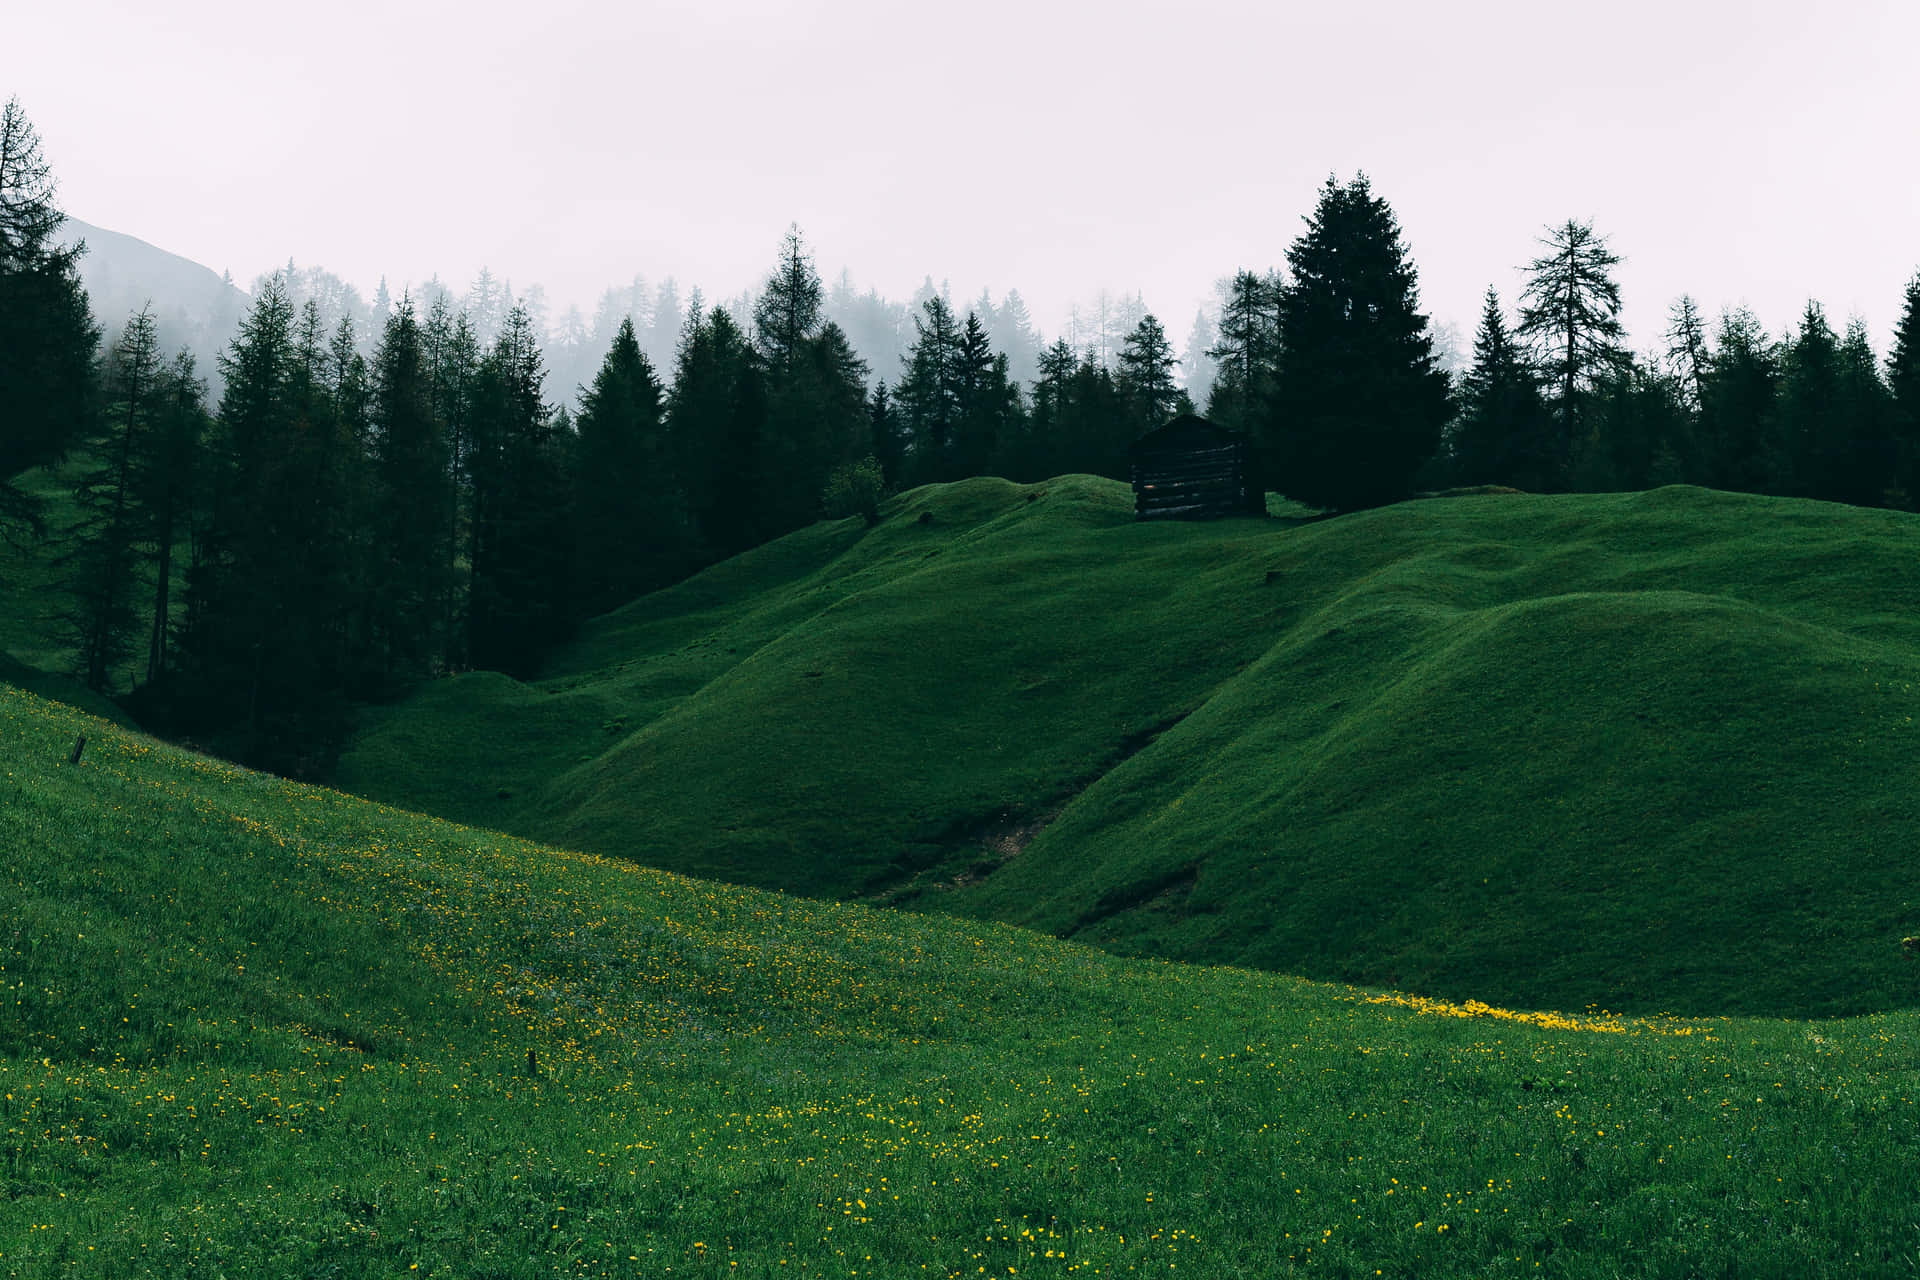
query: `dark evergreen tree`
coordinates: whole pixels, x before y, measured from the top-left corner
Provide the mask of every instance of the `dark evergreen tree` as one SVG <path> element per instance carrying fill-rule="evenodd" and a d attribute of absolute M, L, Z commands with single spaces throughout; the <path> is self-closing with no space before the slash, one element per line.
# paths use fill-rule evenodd
<path fill-rule="evenodd" d="M 450 570 L 443 551 L 455 498 L 445 424 L 435 413 L 435 373 L 410 296 L 403 296 L 381 335 L 371 370 L 371 412 L 368 445 L 373 537 L 368 577 L 373 607 L 367 639 L 373 672 L 385 683 L 420 679 L 438 668 L 445 648 L 440 629 L 444 619 L 445 576 Z"/>
<path fill-rule="evenodd" d="M 1207 416 L 1215 423 L 1236 430 L 1252 430 L 1260 423 L 1280 358 L 1279 307 L 1284 288 L 1277 272 L 1261 275 L 1243 269 L 1234 275 L 1223 298 L 1217 342 L 1205 352 L 1218 369 L 1207 396 Z"/>
<path fill-rule="evenodd" d="M 594 616 L 674 579 L 690 565 L 691 532 L 666 430 L 663 392 L 630 320 L 623 320 L 595 378 L 581 398 L 572 476 L 578 615 Z"/>
<path fill-rule="evenodd" d="M 891 492 L 900 485 L 904 458 L 904 443 L 901 426 L 885 379 L 876 385 L 868 402 L 868 416 L 870 439 L 870 453 L 881 470 L 884 490 Z"/>
<path fill-rule="evenodd" d="M 1810 301 L 1803 313 L 1800 327 L 1785 350 L 1779 407 L 1781 436 L 1789 469 L 1786 491 L 1795 495 L 1830 499 L 1837 497 L 1836 463 L 1849 444 L 1847 427 L 1840 417 L 1841 358 L 1839 341 L 1818 302 Z"/>
<path fill-rule="evenodd" d="M 1488 288 L 1475 340 L 1473 365 L 1460 382 L 1460 414 L 1449 435 L 1450 469 L 1453 480 L 1462 484 L 1504 484 L 1536 492 L 1551 487 L 1560 480 L 1550 424 L 1536 374 L 1526 353 L 1509 331 L 1495 290 Z"/>
<path fill-rule="evenodd" d="M 210 504 L 196 547 L 185 647 L 191 659 L 195 732 L 240 731 L 227 747 L 242 758 L 296 774 L 315 770 L 343 730 L 343 683 L 349 587 L 341 519 L 353 460 L 343 440 L 328 385 L 328 360 L 318 307 L 310 301 L 297 321 L 284 283 L 277 275 L 264 281 L 221 366 L 226 383 L 207 479 Z"/>
<path fill-rule="evenodd" d="M 164 395 L 164 368 L 151 312 L 144 308 L 127 322 L 108 359 L 106 432 L 94 442 L 94 463 L 76 485 L 75 498 L 82 515 L 66 565 L 73 604 L 69 619 L 80 675 L 94 690 L 108 690 L 113 669 L 133 652 L 138 630 L 136 594 L 142 512 L 135 471 L 137 459 L 148 449 Z"/>
<path fill-rule="evenodd" d="M 1017 389 L 1010 380 L 1006 358 L 994 351 L 985 326 L 976 313 L 970 312 L 961 329 L 955 363 L 955 420 L 953 437 L 950 443 L 949 472 L 954 478 L 987 473 L 1004 461 L 1003 451 L 1012 444 L 1020 409 Z"/>
<path fill-rule="evenodd" d="M 1557 458 L 1562 466 L 1570 465 L 1576 444 L 1589 433 L 1581 421 L 1587 398 L 1608 376 L 1627 367 L 1619 314 L 1622 299 L 1611 272 L 1621 261 L 1593 231 L 1591 224 L 1571 220 L 1550 230 L 1542 241 L 1548 251 L 1528 264 L 1529 279 L 1522 296 L 1518 335 L 1534 344 L 1537 366 L 1544 375 L 1549 406 L 1555 419 Z"/>
<path fill-rule="evenodd" d="M 910 440 L 907 468 L 917 483 L 955 479 L 953 452 L 960 411 L 961 328 L 944 296 L 932 294 L 921 304 L 925 319 L 915 316 L 916 338 L 906 358 L 903 374 L 895 388 L 895 400 Z"/>
<path fill-rule="evenodd" d="M 1174 356 L 1171 344 L 1157 318 L 1147 313 L 1127 336 L 1119 353 L 1115 385 L 1126 409 L 1127 431 L 1136 437 L 1165 423 L 1172 415 L 1178 392 L 1174 371 L 1179 362 Z"/>
<path fill-rule="evenodd" d="M 1038 374 L 1032 386 L 1031 407 L 1022 441 L 1021 460 L 1015 478 L 1036 481 L 1072 470 L 1073 445 L 1068 436 L 1074 425 L 1074 380 L 1080 361 L 1067 341 L 1061 338 L 1043 351 L 1038 362 Z"/>
<path fill-rule="evenodd" d="M 1828 477 L 1834 499 L 1864 506 L 1904 506 L 1904 493 L 1898 478 L 1900 447 L 1891 394 L 1880 374 L 1879 363 L 1864 322 L 1856 316 L 1850 320 L 1841 340 L 1836 416 L 1840 434 L 1828 456 Z"/>
<path fill-rule="evenodd" d="M 77 269 L 85 244 L 60 245 L 54 238 L 65 217 L 55 201 L 56 189 L 37 134 L 16 98 L 0 109 L 0 408 L 0 534 L 10 535 L 21 526 L 38 533 L 42 527 L 39 503 L 11 483 L 23 470 L 60 460 L 68 448 L 91 429 L 98 334 Z"/>
<path fill-rule="evenodd" d="M 1261 451 L 1270 485 L 1309 505 L 1346 510 L 1392 502 L 1410 495 L 1413 476 L 1434 454 L 1451 411 L 1448 375 L 1434 363 L 1427 317 L 1418 310 L 1417 274 L 1405 251 L 1396 217 L 1361 174 L 1343 187 L 1329 177 L 1305 232 L 1287 251 L 1292 280 L 1281 295 L 1279 340 L 1282 355 Z"/>
<path fill-rule="evenodd" d="M 468 651 L 473 666 L 523 677 L 533 673 L 546 650 L 564 635 L 567 625 L 572 543 L 566 512 L 565 455 L 570 446 L 544 397 L 544 363 L 527 313 L 516 306 L 509 311 L 499 336 L 480 366 L 475 379 L 469 468 L 474 486 L 469 549 Z"/>
<path fill-rule="evenodd" d="M 1897 453 L 1896 472 L 1904 506 L 1911 510 L 1920 505 L 1920 274 L 1916 274 L 1906 287 L 1904 305 L 1886 364 L 1886 379 L 1891 399 L 1890 428 L 1895 440 Z"/>
<path fill-rule="evenodd" d="M 1643 489 L 1684 480 L 1692 447 L 1684 391 L 1678 378 L 1635 359 L 1614 368 L 1595 389 L 1586 422 L 1586 433 L 1576 450 L 1570 477 L 1573 489 L 1593 492 Z"/>
<path fill-rule="evenodd" d="M 1702 383 L 1699 433 L 1707 483 L 1721 488 L 1758 493 L 1785 492 L 1789 466 L 1780 433 L 1778 402 L 1781 365 L 1780 354 L 1752 312 L 1742 309 L 1723 313 Z"/>
<path fill-rule="evenodd" d="M 668 408 L 670 434 L 695 528 L 708 554 L 732 555 L 761 541 L 763 520 L 759 502 L 759 476 L 767 413 L 765 379 L 758 354 L 731 315 L 718 306 L 704 317 L 691 318 L 680 346 Z"/>
<path fill-rule="evenodd" d="M 788 372 L 798 358 L 802 343 L 815 334 L 821 321 L 823 287 L 812 260 L 802 243 L 798 226 L 790 226 L 783 241 L 780 262 L 768 280 L 753 310 L 756 344 L 769 370 L 776 374 Z"/>
<path fill-rule="evenodd" d="M 421 330 L 423 354 L 430 371 L 429 392 L 432 416 L 442 427 L 452 499 L 447 509 L 440 554 L 443 586 L 439 627 L 447 667 L 455 669 L 467 666 L 466 606 L 472 574 L 459 571 L 469 552 L 473 501 L 472 444 L 475 391 L 482 355 L 474 329 L 464 312 L 455 313 L 445 292 L 435 296 Z"/>
<path fill-rule="evenodd" d="M 1710 357 L 1705 323 L 1691 295 L 1682 295 L 1671 307 L 1667 332 L 1666 359 L 1690 413 L 1698 414 L 1701 405 Z"/>
<path fill-rule="evenodd" d="M 153 424 L 135 458 L 135 478 L 139 505 L 145 516 L 144 530 L 153 568 L 154 592 L 149 631 L 146 677 L 149 686 L 160 683 L 168 672 L 168 647 L 172 632 L 172 587 L 175 570 L 174 551 L 182 537 L 190 534 L 194 499 L 211 422 L 206 407 L 207 388 L 190 353 L 181 351 L 166 372 Z"/>

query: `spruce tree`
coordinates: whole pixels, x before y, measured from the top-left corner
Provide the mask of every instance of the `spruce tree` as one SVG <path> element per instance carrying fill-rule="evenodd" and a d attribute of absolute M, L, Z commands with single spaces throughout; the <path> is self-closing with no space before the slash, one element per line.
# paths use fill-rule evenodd
<path fill-rule="evenodd" d="M 146 679 L 149 686 L 162 682 L 168 670 L 168 648 L 172 630 L 172 587 L 175 545 L 190 532 L 194 500 L 211 422 L 206 407 L 207 386 L 198 374 L 194 357 L 184 350 L 177 354 L 164 379 L 152 429 L 136 454 L 135 478 L 140 507 L 146 517 L 143 533 L 151 552 L 154 592 L 148 636 Z"/>
<path fill-rule="evenodd" d="M 1218 370 L 1207 394 L 1207 416 L 1216 423 L 1234 430 L 1253 430 L 1264 409 L 1280 359 L 1279 300 L 1283 290 L 1279 273 L 1258 274 L 1242 269 L 1232 277 L 1223 299 L 1217 341 L 1205 351 Z"/>
<path fill-rule="evenodd" d="M 1610 374 L 1626 369 L 1619 287 L 1611 274 L 1621 260 L 1589 224 L 1572 219 L 1549 230 L 1541 243 L 1549 250 L 1529 263 L 1517 334 L 1534 345 L 1537 364 L 1545 376 L 1549 404 L 1556 426 L 1556 458 L 1563 469 L 1570 466 L 1576 445 L 1586 432 L 1582 417 L 1587 399 Z"/>
<path fill-rule="evenodd" d="M 777 375 L 790 371 L 803 342 L 815 334 L 820 323 L 823 288 L 811 257 L 804 248 L 798 226 L 792 224 L 784 238 L 779 262 L 752 310 L 756 344 L 769 370 Z"/>
<path fill-rule="evenodd" d="M 1790 470 L 1787 491 L 1793 495 L 1832 499 L 1837 497 L 1838 479 L 1835 464 L 1848 443 L 1846 425 L 1840 418 L 1841 355 L 1839 341 L 1818 302 L 1808 301 L 1799 328 L 1786 348 L 1779 408 L 1782 438 Z"/>
<path fill-rule="evenodd" d="M 1879 363 L 1863 319 L 1851 318 L 1839 344 L 1840 370 L 1836 391 L 1838 435 L 1828 453 L 1827 470 L 1833 498 L 1862 506 L 1901 505 L 1904 497 L 1898 478 L 1899 444 L 1891 394 L 1880 373 Z"/>
<path fill-rule="evenodd" d="M 438 667 L 444 647 L 438 632 L 442 622 L 447 566 L 443 549 L 454 498 L 445 423 L 435 414 L 435 374 L 410 297 L 404 295 L 382 332 L 371 370 L 371 407 L 368 451 L 375 536 L 369 581 L 374 610 L 368 639 L 375 672 L 385 681 L 420 679 Z"/>
<path fill-rule="evenodd" d="M 1697 413 L 1701 404 L 1709 360 L 1708 340 L 1705 323 L 1691 295 L 1682 295 L 1670 309 L 1665 356 L 1691 412 Z"/>
<path fill-rule="evenodd" d="M 1329 177 L 1305 232 L 1287 251 L 1291 280 L 1280 298 L 1280 364 L 1260 452 L 1268 484 L 1309 505 L 1347 510 L 1400 500 L 1411 493 L 1413 475 L 1434 455 L 1451 412 L 1448 375 L 1435 364 L 1427 317 L 1419 311 L 1416 271 L 1401 240 L 1399 224 L 1386 202 L 1373 194 L 1364 174 L 1343 186 Z"/>
<path fill-rule="evenodd" d="M 1891 399 L 1890 420 L 1897 451 L 1896 475 L 1908 510 L 1920 505 L 1920 272 L 1906 286 L 1903 309 L 1886 363 L 1886 379 Z"/>
<path fill-rule="evenodd" d="M 913 317 L 917 336 L 904 361 L 905 369 L 895 388 L 895 398 L 910 440 L 908 468 L 917 482 L 955 479 L 953 452 L 960 411 L 961 328 L 944 296 L 934 293 L 921 304 L 925 318 Z"/>
<path fill-rule="evenodd" d="M 62 246 L 54 238 L 65 217 L 55 201 L 56 187 L 39 138 L 16 98 L 0 107 L 0 410 L 0 535 L 10 535 L 21 525 L 38 534 L 42 527 L 39 502 L 10 482 L 24 470 L 59 460 L 90 427 L 99 336 L 77 268 L 85 243 Z"/>
<path fill-rule="evenodd" d="M 703 317 L 691 316 L 678 351 L 668 409 L 670 435 L 694 526 L 706 553 L 724 556 L 736 553 L 760 542 L 764 517 L 759 504 L 759 478 L 767 415 L 766 381 L 757 352 L 727 310 L 716 307 Z"/>
<path fill-rule="evenodd" d="M 954 478 L 988 473 L 1001 460 L 1003 447 L 1011 441 L 1018 410 L 1017 392 L 1009 379 L 1006 358 L 993 350 L 985 325 L 976 313 L 969 313 L 961 329 L 954 368 L 956 412 L 954 435 L 950 446 L 949 471 Z"/>
<path fill-rule="evenodd" d="M 1204 399 L 1217 378 L 1218 366 L 1210 353 L 1217 341 L 1215 329 L 1206 311 L 1203 307 L 1196 312 L 1181 360 L 1183 375 L 1183 388 L 1191 398 Z"/>
<path fill-rule="evenodd" d="M 564 634 L 567 624 L 572 541 L 567 523 L 564 451 L 567 439 L 556 427 L 554 410 L 544 399 L 544 363 L 526 312 L 512 307 L 493 346 L 479 367 L 475 380 L 470 470 L 474 487 L 469 549 L 468 651 L 473 665 L 522 677 L 532 674 L 545 651 Z"/>
<path fill-rule="evenodd" d="M 1449 437 L 1453 478 L 1461 484 L 1503 484 L 1534 491 L 1549 487 L 1559 479 L 1548 417 L 1531 361 L 1508 329 L 1497 293 L 1489 286 L 1475 338 L 1473 364 L 1460 383 L 1460 416 Z"/>
<path fill-rule="evenodd" d="M 1700 426 L 1701 445 L 1707 482 L 1719 488 L 1756 493 L 1779 493 L 1787 490 L 1790 468 L 1781 435 L 1778 399 L 1781 374 L 1781 354 L 1751 311 L 1740 309 L 1723 312 L 1703 381 Z"/>
<path fill-rule="evenodd" d="M 131 318 L 111 350 L 107 368 L 107 430 L 94 444 L 95 462 L 77 484 L 74 495 L 82 516 L 67 566 L 73 607 L 69 620 L 81 676 L 91 689 L 107 691 L 112 670 L 133 652 L 138 628 L 135 600 L 142 514 L 135 473 L 136 461 L 149 446 L 164 393 L 164 366 L 151 313 L 145 307 Z"/>
<path fill-rule="evenodd" d="M 1155 316 L 1145 315 L 1127 336 L 1119 354 L 1115 385 L 1126 407 L 1129 431 L 1135 436 L 1159 427 L 1171 417 L 1178 392 L 1174 371 L 1178 363 L 1164 329 Z"/>
<path fill-rule="evenodd" d="M 892 492 L 900 483 L 904 450 L 900 424 L 886 380 L 882 379 L 876 385 L 868 402 L 868 416 L 870 439 L 869 452 L 881 470 L 885 489 Z"/>
<path fill-rule="evenodd" d="M 675 577 L 689 563 L 689 532 L 680 485 L 666 433 L 662 387 L 640 346 L 633 321 L 624 319 L 590 387 L 582 394 L 572 472 L 578 615 L 595 616 Z"/>

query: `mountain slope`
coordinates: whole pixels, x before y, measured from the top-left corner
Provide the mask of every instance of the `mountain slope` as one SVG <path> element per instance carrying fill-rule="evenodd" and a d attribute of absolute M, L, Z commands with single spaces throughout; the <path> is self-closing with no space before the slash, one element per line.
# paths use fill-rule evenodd
<path fill-rule="evenodd" d="M 462 828 L 198 758 L 0 685 L 0 1267 L 24 1276 L 880 1276 L 1277 1275 L 1893 1275 L 1920 1246 L 1914 1215 L 1889 1209 L 1920 1200 L 1920 1015 L 1905 1013 L 1834 1023 L 1567 1017 L 1119 958 L 1017 929 L 727 888 Z M 80 731 L 93 741 L 79 768 L 65 754 Z"/>
<path fill-rule="evenodd" d="M 480 675 L 442 683 L 369 725 L 342 764 L 345 785 L 383 799 L 700 875 L 824 896 L 867 898 L 1030 924 L 1122 951 L 1259 966 L 1514 1003 L 1704 1012 L 1835 1013 L 1913 1004 L 1917 990 L 1896 943 L 1920 928 L 1907 860 L 1917 815 L 1904 786 L 1920 759 L 1910 715 L 1920 656 L 1920 593 L 1907 569 L 1920 549 L 1920 520 L 1900 514 L 1676 488 L 1646 494 L 1434 499 L 1337 519 L 1136 525 L 1124 486 L 1076 476 L 1028 488 L 985 479 L 905 494 L 865 536 L 854 522 L 818 526 L 603 618 L 533 686 Z"/>

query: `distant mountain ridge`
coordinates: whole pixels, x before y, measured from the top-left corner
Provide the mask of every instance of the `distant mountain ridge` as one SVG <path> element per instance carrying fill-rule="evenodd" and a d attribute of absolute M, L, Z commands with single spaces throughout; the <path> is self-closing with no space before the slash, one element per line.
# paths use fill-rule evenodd
<path fill-rule="evenodd" d="M 218 388 L 217 353 L 224 349 L 248 303 L 250 296 L 227 278 L 198 263 L 131 236 L 69 217 L 64 229 L 66 242 L 84 241 L 87 250 L 79 261 L 79 271 L 105 342 L 111 343 L 130 317 L 144 307 L 150 307 L 164 349 L 170 354 L 184 347 L 192 353 L 216 395 Z"/>

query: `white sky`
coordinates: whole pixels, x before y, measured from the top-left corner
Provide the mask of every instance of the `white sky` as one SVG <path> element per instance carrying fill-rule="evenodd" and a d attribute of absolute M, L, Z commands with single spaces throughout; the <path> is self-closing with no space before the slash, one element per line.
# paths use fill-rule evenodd
<path fill-rule="evenodd" d="M 765 277 L 789 221 L 800 224 L 821 269 L 903 300 L 925 275 L 950 279 L 957 299 L 1017 286 L 1050 337 L 1095 290 L 1140 291 L 1179 342 L 1217 276 L 1280 263 L 1325 176 L 1365 170 L 1399 214 L 1430 312 L 1470 336 L 1488 283 L 1511 304 L 1545 225 L 1589 218 L 1617 251 L 1634 344 L 1651 347 L 1673 297 L 1691 291 L 1710 312 L 1745 301 L 1777 332 L 1817 296 L 1838 325 L 1857 311 L 1884 352 L 1905 283 L 1920 267 L 1920 10 L 1915 0 L 1622 0 L 1579 6 L 1537 0 L 1317 3 L 820 0 L 565 0 L 284 4 L 270 0 L 70 1 L 12 6 L 0 45 L 0 98 L 15 93 L 40 131 L 69 213 L 249 279 L 289 258 L 334 269 L 370 294 L 378 276 L 465 284 L 484 263 L 519 287 L 545 283 L 557 311 L 637 272 L 729 296 Z"/>

